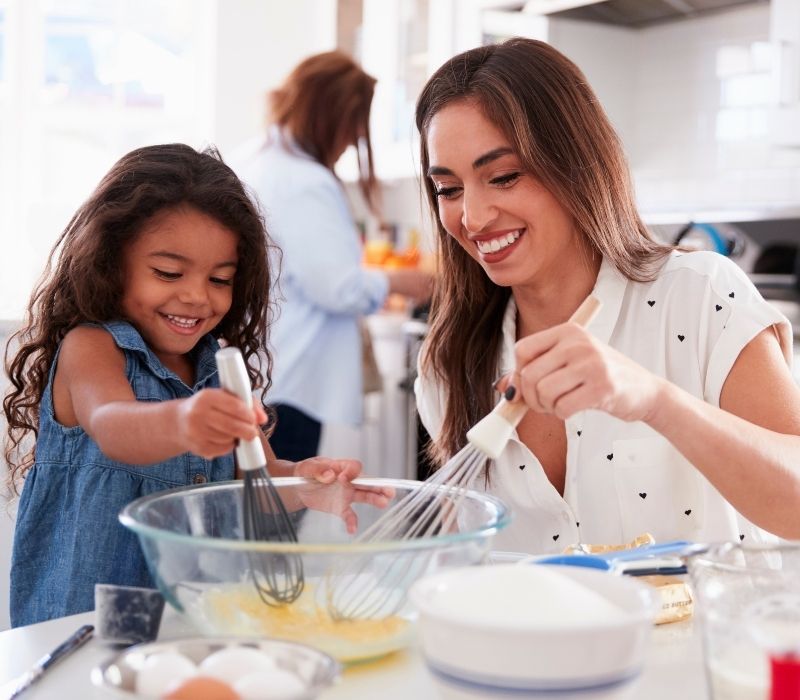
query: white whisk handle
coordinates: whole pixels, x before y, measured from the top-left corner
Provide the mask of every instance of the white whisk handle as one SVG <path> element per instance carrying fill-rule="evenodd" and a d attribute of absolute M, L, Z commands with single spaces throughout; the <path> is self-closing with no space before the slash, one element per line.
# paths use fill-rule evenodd
<path fill-rule="evenodd" d="M 234 394 L 250 406 L 252 402 L 251 386 L 242 354 L 238 348 L 232 347 L 226 347 L 216 352 L 215 357 L 217 365 L 221 387 Z M 257 437 L 250 440 L 240 440 L 236 448 L 236 456 L 239 468 L 246 471 L 265 467 L 266 459 L 261 440 Z"/>
<path fill-rule="evenodd" d="M 514 428 L 518 426 L 528 409 L 527 404 L 523 401 L 510 402 L 503 398 L 495 407 L 492 412 L 493 413 L 500 416 L 510 425 Z"/>

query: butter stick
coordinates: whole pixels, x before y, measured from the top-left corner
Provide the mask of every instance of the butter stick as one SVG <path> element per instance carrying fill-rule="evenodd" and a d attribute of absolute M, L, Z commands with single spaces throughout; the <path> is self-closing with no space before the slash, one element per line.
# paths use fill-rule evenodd
<path fill-rule="evenodd" d="M 688 582 L 676 576 L 650 575 L 637 577 L 638 580 L 647 583 L 657 589 L 660 602 L 660 607 L 655 620 L 655 624 L 663 624 L 687 619 L 692 616 L 694 604 L 692 592 Z"/>

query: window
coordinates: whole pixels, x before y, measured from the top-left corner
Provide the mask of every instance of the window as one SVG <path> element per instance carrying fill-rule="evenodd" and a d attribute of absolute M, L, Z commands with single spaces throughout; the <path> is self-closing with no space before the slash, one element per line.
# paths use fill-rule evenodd
<path fill-rule="evenodd" d="M 133 148 L 151 143 L 181 141 L 200 147 L 210 119 L 209 81 L 204 81 L 202 67 L 209 63 L 210 42 L 205 40 L 212 17 L 211 3 L 201 0 L 7 0 L 0 0 L 0 247 L 0 318 L 20 318 L 32 287 L 43 268 L 47 253 L 70 217 L 116 159 Z"/>

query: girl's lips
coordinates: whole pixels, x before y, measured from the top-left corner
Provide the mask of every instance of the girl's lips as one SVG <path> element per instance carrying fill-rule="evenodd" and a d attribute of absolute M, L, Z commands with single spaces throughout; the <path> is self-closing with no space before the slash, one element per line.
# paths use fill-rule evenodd
<path fill-rule="evenodd" d="M 481 259 L 482 260 L 488 263 L 496 263 L 502 261 L 511 254 L 525 234 L 526 229 L 519 229 L 519 237 L 512 243 L 497 251 L 491 252 L 481 252 L 477 247 L 477 241 L 475 241 L 476 249 Z"/>

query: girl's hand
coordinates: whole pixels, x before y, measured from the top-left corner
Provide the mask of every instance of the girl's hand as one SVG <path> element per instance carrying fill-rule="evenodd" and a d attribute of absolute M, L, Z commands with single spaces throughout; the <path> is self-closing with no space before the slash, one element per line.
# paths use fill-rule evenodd
<path fill-rule="evenodd" d="M 314 457 L 295 464 L 294 474 L 308 480 L 307 487 L 299 489 L 299 496 L 306 507 L 340 516 L 343 520 L 348 533 L 355 534 L 358 524 L 358 518 L 352 507 L 352 503 L 366 503 L 379 508 L 385 508 L 394 495 L 394 489 L 390 487 L 377 487 L 356 485 L 351 482 L 360 475 L 362 466 L 357 460 L 342 459 L 338 460 L 321 457 Z"/>
<path fill-rule="evenodd" d="M 252 406 L 248 406 L 235 395 L 222 389 L 204 389 L 187 399 L 180 400 L 178 415 L 178 430 L 180 443 L 185 445 L 185 449 L 206 459 L 211 459 L 231 452 L 239 439 L 253 439 L 261 434 L 259 424 L 266 422 L 267 418 L 263 408 L 255 398 Z"/>
<path fill-rule="evenodd" d="M 625 421 L 646 421 L 653 412 L 665 381 L 649 372 L 627 357 L 594 338 L 583 328 L 573 323 L 565 323 L 521 339 L 516 343 L 515 350 L 517 371 L 511 382 L 531 409 L 538 412 L 552 414 L 564 420 L 581 411 L 589 409 L 601 410 Z"/>

